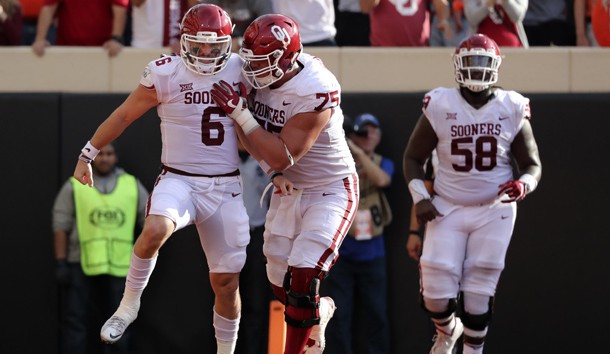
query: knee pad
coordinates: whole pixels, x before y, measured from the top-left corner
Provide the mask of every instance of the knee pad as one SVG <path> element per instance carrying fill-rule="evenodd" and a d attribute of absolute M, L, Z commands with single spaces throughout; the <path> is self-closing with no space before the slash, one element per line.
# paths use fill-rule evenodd
<path fill-rule="evenodd" d="M 296 268 L 290 267 L 285 275 L 283 285 L 285 293 L 286 308 L 291 307 L 302 309 L 311 309 L 311 314 L 310 318 L 300 320 L 293 318 L 288 315 L 288 311 L 285 311 L 285 319 L 286 323 L 294 327 L 304 328 L 308 328 L 313 326 L 319 324 L 320 320 L 319 313 L 319 289 L 321 281 L 326 277 L 327 272 L 310 268 Z"/>
<path fill-rule="evenodd" d="M 478 331 L 482 331 L 486 329 L 490 322 L 492 318 L 493 311 L 494 297 L 489 296 L 489 299 L 487 312 L 482 314 L 474 315 L 467 312 L 464 307 L 464 301 L 461 301 L 461 312 L 462 312 L 460 317 L 465 327 L 474 330 Z M 464 296 L 462 292 L 462 300 Z"/>
<path fill-rule="evenodd" d="M 433 312 L 426 308 L 424 300 L 423 295 L 420 294 L 420 304 L 421 306 L 428 315 L 430 317 L 434 319 L 443 319 L 447 318 L 453 314 L 456 310 L 457 306 L 457 300 L 454 298 L 448 300 L 448 305 L 446 310 L 442 312 Z"/>

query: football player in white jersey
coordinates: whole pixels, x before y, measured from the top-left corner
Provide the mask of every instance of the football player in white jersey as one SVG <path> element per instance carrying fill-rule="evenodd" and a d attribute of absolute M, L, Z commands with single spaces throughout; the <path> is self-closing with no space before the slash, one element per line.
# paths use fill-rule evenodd
<path fill-rule="evenodd" d="M 173 232 L 195 223 L 208 264 L 210 280 L 215 296 L 213 320 L 219 353 L 234 353 L 240 318 L 240 303 L 238 289 L 239 274 L 245 262 L 249 233 L 248 217 L 242 199 L 236 131 L 234 121 L 214 103 L 210 91 L 218 80 L 234 83 L 240 83 L 242 60 L 236 55 L 231 56 L 232 23 L 226 12 L 216 5 L 200 4 L 190 8 L 181 21 L 181 56 L 164 56 L 147 64 L 139 85 L 119 107 L 103 122 L 83 149 L 74 172 L 74 177 L 83 184 L 93 185 L 90 163 L 101 148 L 115 139 L 131 124 L 155 105 L 161 121 L 162 149 L 161 161 L 163 166 L 150 198 L 148 215 L 142 232 L 135 244 L 122 301 L 117 310 L 101 329 L 101 340 L 111 344 L 120 339 L 128 325 L 136 319 L 140 304 L 140 298 L 154 268 L 159 250 Z"/>
<path fill-rule="evenodd" d="M 422 304 L 436 326 L 437 338 L 430 353 L 450 353 L 460 335 L 464 333 L 464 354 L 482 353 L 492 309 L 494 295 L 504 264 L 516 217 L 516 203 L 535 190 L 541 175 L 541 164 L 537 146 L 530 123 L 529 99 L 513 91 L 506 91 L 495 86 L 502 58 L 495 42 L 486 36 L 477 33 L 463 41 L 457 48 L 453 56 L 456 78 L 460 88 L 437 88 L 424 95 L 423 112 L 409 140 L 404 156 L 404 170 L 420 226 L 427 222 L 422 255 L 420 259 Z M 424 174 L 423 164 L 436 147 L 438 158 L 432 196 L 427 192 L 423 182 Z M 461 297 L 462 314 L 461 319 L 455 317 L 457 294 Z M 518 178 L 513 177 L 512 158 L 516 162 Z"/>
<path fill-rule="evenodd" d="M 243 144 L 258 161 L 276 186 L 267 215 L 264 238 L 264 253 L 267 259 L 267 273 L 275 294 L 286 305 L 285 318 L 288 327 L 284 354 L 321 353 L 324 348 L 324 330 L 336 306 L 331 298 L 319 296 L 319 286 L 338 256 L 338 250 L 352 222 L 357 209 L 359 189 L 355 165 L 345 138 L 343 127 L 343 116 L 340 106 L 340 85 L 332 73 L 324 67 L 320 59 L 303 53 L 297 24 L 290 18 L 277 14 L 263 15 L 253 21 L 245 32 L 240 56 L 245 60 L 243 71 L 248 81 L 254 88 L 247 100 L 239 95 L 228 83 L 220 81 L 212 91 L 215 101 L 239 124 L 238 133 Z"/>

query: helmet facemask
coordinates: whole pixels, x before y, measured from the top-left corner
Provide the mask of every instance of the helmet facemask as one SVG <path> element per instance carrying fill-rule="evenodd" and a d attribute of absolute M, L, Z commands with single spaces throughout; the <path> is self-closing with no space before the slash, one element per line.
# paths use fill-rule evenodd
<path fill-rule="evenodd" d="M 227 65 L 231 52 L 232 41 L 230 36 L 218 36 L 213 32 L 199 32 L 195 35 L 184 33 L 181 37 L 181 58 L 188 69 L 198 74 L 205 75 L 212 75 L 218 73 Z"/>
<path fill-rule="evenodd" d="M 279 63 L 285 51 L 278 49 L 268 54 L 260 55 L 256 55 L 249 49 L 242 48 L 240 51 L 240 55 L 244 61 L 242 71 L 247 80 L 254 88 L 259 89 L 269 86 L 283 77 L 284 71 L 279 67 Z"/>
<path fill-rule="evenodd" d="M 455 70 L 456 80 L 460 85 L 465 87 L 474 92 L 480 92 L 489 88 L 498 81 L 498 70 L 502 60 L 500 56 L 496 54 L 493 50 L 486 50 L 482 48 L 470 49 L 462 48 L 453 57 Z"/>

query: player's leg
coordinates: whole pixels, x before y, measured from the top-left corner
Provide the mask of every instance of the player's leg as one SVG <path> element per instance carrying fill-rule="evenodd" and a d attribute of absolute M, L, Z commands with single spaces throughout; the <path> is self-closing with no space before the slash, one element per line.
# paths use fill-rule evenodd
<path fill-rule="evenodd" d="M 317 274 L 323 274 L 317 278 L 322 281 L 325 275 L 337 260 L 339 248 L 345 237 L 358 207 L 358 180 L 355 175 L 335 183 L 309 190 L 303 196 L 301 204 L 302 210 L 301 231 L 295 241 L 288 260 L 288 265 L 293 269 L 302 269 L 307 275 L 306 281 Z M 318 297 L 317 286 L 313 287 L 306 282 L 304 287 L 294 290 L 300 292 L 310 290 L 309 295 L 317 299 L 319 310 L 312 319 L 312 311 L 294 311 L 307 319 L 315 322 L 304 322 L 305 326 L 300 329 L 292 328 L 294 336 L 287 335 L 287 343 L 292 340 L 291 344 L 298 354 L 303 348 L 305 353 L 310 354 L 322 353 L 325 347 L 325 330 L 336 309 L 333 299 L 329 297 Z M 305 348 L 299 347 L 303 336 L 307 339 Z M 290 303 L 285 314 L 290 315 Z M 310 331 L 308 326 L 314 324 Z M 290 326 L 286 333 L 290 334 Z M 311 280 L 315 285 L 316 279 Z"/>
<path fill-rule="evenodd" d="M 198 219 L 203 221 L 197 223 L 201 244 L 206 256 L 210 273 L 210 282 L 215 295 L 213 320 L 218 354 L 232 354 L 235 350 L 238 334 L 240 320 L 241 306 L 239 290 L 239 274 L 246 261 L 246 249 L 250 238 L 248 217 L 241 194 L 241 188 L 238 177 L 225 177 L 214 181 L 214 186 L 197 199 Z"/>
<path fill-rule="evenodd" d="M 422 305 L 436 327 L 436 339 L 430 353 L 437 354 L 451 352 L 463 330 L 460 320 L 455 316 L 456 304 L 456 298 L 458 294 L 467 239 L 467 233 L 463 230 L 464 210 L 438 197 L 434 201 L 435 206 L 444 216 L 427 223 L 422 256 L 420 262 L 420 279 L 422 298 Z"/>
<path fill-rule="evenodd" d="M 150 209 L 142 231 L 135 243 L 126 280 L 125 288 L 121 302 L 117 310 L 106 322 L 103 326 L 100 333 L 102 341 L 109 343 L 113 343 L 119 340 L 128 326 L 136 319 L 139 309 L 141 296 L 155 267 L 158 251 L 173 232 L 191 223 L 195 215 L 195 208 L 190 199 L 191 188 L 182 175 L 177 178 L 162 175 L 159 179 L 151 194 L 150 201 Z"/>
<path fill-rule="evenodd" d="M 463 313 L 462 318 L 464 326 L 464 354 L 479 354 L 483 352 L 483 348 L 492 312 L 493 298 L 501 273 L 504 268 L 504 262 L 512 234 L 516 217 L 516 206 L 514 202 L 509 204 L 498 202 L 488 206 L 481 207 L 473 221 L 478 224 L 476 229 L 471 232 L 467 248 L 461 287 L 463 294 Z"/>

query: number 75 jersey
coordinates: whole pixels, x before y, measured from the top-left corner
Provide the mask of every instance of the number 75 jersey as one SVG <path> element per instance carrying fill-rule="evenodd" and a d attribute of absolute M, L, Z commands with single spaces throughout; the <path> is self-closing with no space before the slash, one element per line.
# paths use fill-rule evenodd
<path fill-rule="evenodd" d="M 522 127 L 526 119 L 530 119 L 529 100 L 516 92 L 496 89 L 494 96 L 485 105 L 478 109 L 474 108 L 462 97 L 458 88 L 438 88 L 426 93 L 423 103 L 423 112 L 429 121 L 438 138 L 437 150 L 439 162 L 434 183 L 435 193 L 455 204 L 464 205 L 476 205 L 493 201 L 497 196 L 499 185 L 513 178 L 510 151 L 512 142 Z"/>

